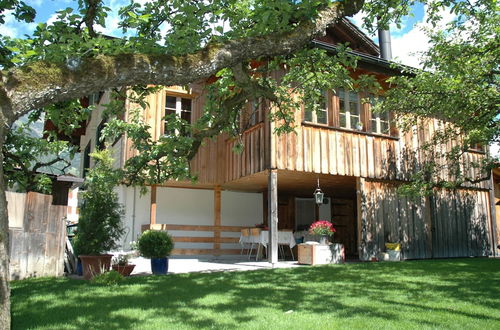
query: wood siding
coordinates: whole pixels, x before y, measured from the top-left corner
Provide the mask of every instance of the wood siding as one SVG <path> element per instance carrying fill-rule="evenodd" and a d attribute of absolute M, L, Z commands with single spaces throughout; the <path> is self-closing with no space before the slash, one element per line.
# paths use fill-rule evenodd
<path fill-rule="evenodd" d="M 62 276 L 64 269 L 64 253 L 66 234 L 66 224 L 64 220 L 67 212 L 67 206 L 59 205 L 52 205 L 52 196 L 31 192 L 23 194 L 7 192 L 8 212 L 16 217 L 17 221 L 10 223 L 9 231 L 10 245 L 10 267 L 11 279 L 21 279 L 29 277 L 54 276 Z"/>
<path fill-rule="evenodd" d="M 400 138 L 365 133 L 330 127 L 325 127 L 306 123 L 296 128 L 296 132 L 280 136 L 272 135 L 271 142 L 275 150 L 275 157 L 272 157 L 271 167 L 284 170 L 311 172 L 325 174 L 351 176 L 383 180 L 407 180 L 414 171 L 420 167 L 423 162 L 431 160 L 429 153 L 420 149 L 424 142 L 429 140 L 440 124 L 437 119 L 427 121 L 419 128 L 415 127 L 413 131 L 402 134 Z M 463 155 L 462 159 L 463 163 L 478 162 L 485 156 L 481 153 L 470 152 Z M 455 143 L 444 145 L 437 145 L 434 151 L 438 154 L 450 151 Z M 454 179 L 446 168 L 439 172 L 439 179 Z M 469 176 L 476 178 L 483 176 L 480 170 L 475 168 L 469 168 Z M 489 189 L 487 180 L 474 186 L 478 188 Z M 444 158 L 432 158 L 440 165 L 444 164 Z"/>
<path fill-rule="evenodd" d="M 450 150 L 460 142 L 438 145 L 431 151 L 425 151 L 420 148 L 424 143 L 429 141 L 437 130 L 444 124 L 436 119 L 428 119 L 417 125 L 410 132 L 402 133 L 398 137 L 375 134 L 329 126 L 301 123 L 302 117 L 301 110 L 295 113 L 295 133 L 279 135 L 271 134 L 278 123 L 269 121 L 265 115 L 265 120 L 243 132 L 240 138 L 230 139 L 224 133 L 213 139 L 206 139 L 191 163 L 192 173 L 197 175 L 199 184 L 219 185 L 272 168 L 283 170 L 299 171 L 323 174 L 350 176 L 382 180 L 407 180 L 414 171 L 432 158 L 440 165 L 444 164 L 444 159 L 439 156 Z M 145 120 L 150 125 L 153 138 L 158 138 L 162 133 L 165 98 L 167 94 L 193 98 L 191 119 L 195 120 L 202 116 L 205 96 L 199 85 L 189 92 L 176 88 L 169 88 L 147 97 L 149 107 L 145 114 Z M 462 156 L 462 165 L 478 162 L 484 157 L 484 153 L 470 152 Z M 438 179 L 454 179 L 446 168 L 439 171 Z M 472 168 L 467 169 L 469 176 L 476 178 L 483 176 L 479 169 Z M 136 153 L 127 142 L 125 160 Z M 483 181 L 473 187 L 489 189 L 488 181 Z M 236 145 L 241 142 L 245 147 L 240 154 L 234 151 Z M 338 121 L 331 118 L 331 124 Z M 392 129 L 393 134 L 398 130 Z"/>
<path fill-rule="evenodd" d="M 358 220 L 360 240 L 360 259 L 367 260 L 378 257 L 380 253 L 385 251 L 385 243 L 393 242 L 402 243 L 402 258 L 408 259 L 454 257 L 481 256 L 487 256 L 491 247 L 489 245 L 489 212 L 487 207 L 488 203 L 488 191 L 478 190 L 462 190 L 456 191 L 436 190 L 432 196 L 427 197 L 411 198 L 398 196 L 396 192 L 397 185 L 392 183 L 366 180 L 361 180 L 361 215 Z"/>

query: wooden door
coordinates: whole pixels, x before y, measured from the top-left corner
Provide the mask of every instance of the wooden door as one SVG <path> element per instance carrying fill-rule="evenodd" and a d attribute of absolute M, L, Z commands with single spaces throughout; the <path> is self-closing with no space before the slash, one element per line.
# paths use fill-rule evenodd
<path fill-rule="evenodd" d="M 358 255 L 357 240 L 357 225 L 355 213 L 354 200 L 346 199 L 332 199 L 331 205 L 332 209 L 332 222 L 336 230 L 334 237 L 334 242 L 344 244 L 346 256 L 355 257 Z"/>

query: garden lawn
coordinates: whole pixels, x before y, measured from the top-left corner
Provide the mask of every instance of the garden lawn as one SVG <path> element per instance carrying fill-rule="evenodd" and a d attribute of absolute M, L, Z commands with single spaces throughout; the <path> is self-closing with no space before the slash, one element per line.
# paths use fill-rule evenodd
<path fill-rule="evenodd" d="M 410 261 L 395 263 L 363 263 L 238 272 L 198 273 L 127 278 L 120 286 L 109 287 L 96 285 L 80 280 L 46 278 L 12 281 L 12 329 L 198 329 L 202 328 L 227 329 L 319 329 L 342 328 L 433 328 L 500 329 L 500 259 L 452 259 L 441 260 Z"/>

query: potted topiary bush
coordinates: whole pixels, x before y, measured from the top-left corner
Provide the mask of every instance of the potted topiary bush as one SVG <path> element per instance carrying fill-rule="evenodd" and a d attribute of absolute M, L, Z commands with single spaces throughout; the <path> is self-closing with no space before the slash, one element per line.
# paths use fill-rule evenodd
<path fill-rule="evenodd" d="M 168 258 L 174 246 L 172 238 L 166 231 L 162 231 L 146 230 L 139 238 L 137 244 L 141 256 L 151 259 L 151 269 L 153 274 L 158 275 L 167 274 L 168 270 Z"/>
<path fill-rule="evenodd" d="M 121 205 L 118 201 L 118 196 L 113 188 L 119 183 L 120 175 L 118 171 L 113 169 L 113 161 L 108 150 L 92 153 L 91 155 L 96 161 L 96 166 L 88 171 L 84 184 L 84 190 L 82 194 L 83 203 L 80 209 L 80 213 L 77 232 L 73 240 L 75 250 L 82 263 L 83 269 L 83 275 L 86 280 L 90 279 L 94 276 L 110 269 L 112 255 L 104 253 L 117 247 L 117 241 L 122 235 L 124 231 L 122 224 L 123 209 Z"/>

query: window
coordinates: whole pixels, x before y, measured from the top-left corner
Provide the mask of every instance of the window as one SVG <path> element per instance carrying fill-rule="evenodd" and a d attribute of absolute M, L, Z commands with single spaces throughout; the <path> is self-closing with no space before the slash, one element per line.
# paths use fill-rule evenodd
<path fill-rule="evenodd" d="M 185 98 L 167 95 L 166 98 L 165 112 L 165 116 L 172 115 L 176 115 L 187 122 L 189 124 L 191 124 L 192 102 L 191 98 Z M 166 121 L 164 127 L 164 134 L 174 133 L 167 128 Z M 182 134 L 185 135 L 184 131 Z"/>
<path fill-rule="evenodd" d="M 304 110 L 304 121 L 309 122 L 320 124 L 328 124 L 328 110 L 327 95 L 326 91 L 323 91 L 320 103 L 313 106 L 306 106 Z M 316 112 L 315 110 L 316 107 Z"/>
<path fill-rule="evenodd" d="M 373 133 L 389 135 L 390 133 L 390 129 L 389 112 L 377 112 L 375 113 L 372 109 L 370 117 L 371 124 L 370 131 Z M 383 98 L 381 97 L 376 97 L 372 95 L 370 97 L 370 103 L 371 107 L 375 106 L 378 100 Z"/>
<path fill-rule="evenodd" d="M 89 142 L 84 150 L 83 161 L 83 170 L 82 177 L 85 178 L 88 170 L 90 166 L 90 157 L 91 143 L 89 140 Z"/>
<path fill-rule="evenodd" d="M 103 150 L 105 147 L 105 141 L 103 138 L 102 134 L 102 130 L 104 129 L 106 122 L 106 120 L 102 120 L 100 124 L 98 126 L 96 130 L 96 145 L 95 149 L 98 150 Z"/>
<path fill-rule="evenodd" d="M 351 91 L 346 91 L 343 89 L 338 89 L 337 93 L 339 100 L 339 117 L 340 127 L 351 129 L 355 129 L 362 130 L 363 126 L 360 119 L 360 104 L 359 97 L 358 93 Z"/>

